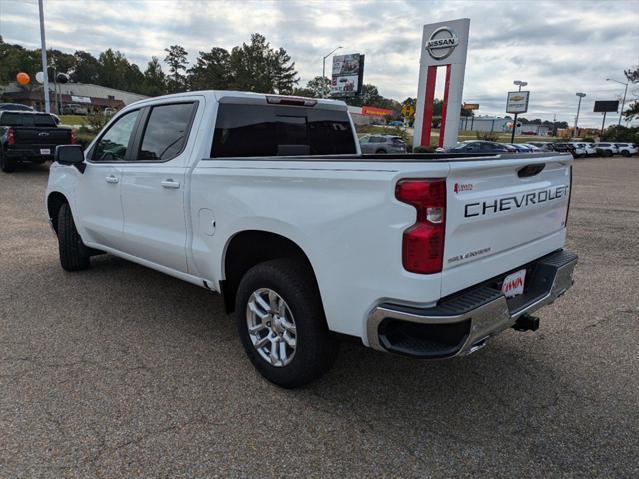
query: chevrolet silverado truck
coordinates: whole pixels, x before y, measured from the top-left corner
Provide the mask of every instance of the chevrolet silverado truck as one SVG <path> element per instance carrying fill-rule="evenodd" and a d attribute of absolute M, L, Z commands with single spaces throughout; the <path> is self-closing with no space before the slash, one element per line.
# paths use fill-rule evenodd
<path fill-rule="evenodd" d="M 531 314 L 570 289 L 577 256 L 564 248 L 571 187 L 571 155 L 550 153 L 482 155 L 478 153 L 362 155 L 352 121 L 342 101 L 211 90 L 159 97 L 131 104 L 118 113 L 85 151 L 78 145 L 58 146 L 46 193 L 46 212 L 58 239 L 61 267 L 69 271 L 88 269 L 92 255 L 109 253 L 222 294 L 228 312 L 234 312 L 240 339 L 254 367 L 271 382 L 290 389 L 316 379 L 328 369 L 335 358 L 340 339 L 347 335 L 376 350 L 430 360 L 472 354 L 505 329 L 535 330 L 540 320 Z"/>
<path fill-rule="evenodd" d="M 42 163 L 49 160 L 53 160 L 55 148 L 60 145 L 76 143 L 75 131 L 70 128 L 59 127 L 55 117 L 50 114 L 31 111 L 0 111 L 0 169 L 7 174 L 13 172 L 18 164 L 25 163 Z"/>

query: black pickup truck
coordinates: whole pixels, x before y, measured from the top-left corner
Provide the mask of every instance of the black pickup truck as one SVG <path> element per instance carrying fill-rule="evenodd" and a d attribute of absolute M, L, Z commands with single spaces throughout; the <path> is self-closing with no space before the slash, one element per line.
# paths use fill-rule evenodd
<path fill-rule="evenodd" d="M 6 173 L 13 172 L 18 163 L 42 163 L 48 160 L 52 160 L 57 145 L 74 144 L 76 139 L 74 130 L 64 127 L 59 127 L 54 117 L 46 113 L 23 111 L 0 111 L 0 169 Z"/>

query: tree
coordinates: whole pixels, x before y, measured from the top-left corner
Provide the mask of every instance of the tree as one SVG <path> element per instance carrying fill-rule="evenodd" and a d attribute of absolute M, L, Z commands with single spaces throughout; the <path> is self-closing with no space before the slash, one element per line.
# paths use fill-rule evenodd
<path fill-rule="evenodd" d="M 164 50 L 167 54 L 163 61 L 169 65 L 169 71 L 172 76 L 171 80 L 169 83 L 169 91 L 172 92 L 184 91 L 186 88 L 186 78 L 184 74 L 180 73 L 182 71 L 186 71 L 186 65 L 188 64 L 187 57 L 188 53 L 182 46 L 176 45 L 172 45 Z"/>
<path fill-rule="evenodd" d="M 188 70 L 188 81 L 191 89 L 195 90 L 214 89 L 228 89 L 231 82 L 229 62 L 230 56 L 229 52 L 222 48 L 213 47 L 210 52 L 204 52 L 200 51 L 195 65 Z"/>
<path fill-rule="evenodd" d="M 627 121 L 634 119 L 635 117 L 639 117 L 639 99 L 635 98 L 633 102 L 628 105 L 628 109 L 623 112 L 625 117 Z M 639 83 L 639 65 L 635 65 L 629 69 L 624 71 L 624 73 L 629 82 L 634 84 Z"/>
<path fill-rule="evenodd" d="M 144 73 L 143 87 L 142 90 L 145 95 L 154 96 L 158 96 L 166 93 L 166 78 L 164 73 L 162 70 L 158 57 L 153 56 L 151 61 L 148 62 L 147 67 Z"/>
<path fill-rule="evenodd" d="M 256 33 L 251 35 L 250 45 L 245 43 L 241 46 L 234 47 L 230 53 L 229 64 L 231 82 L 230 86 L 234 89 L 264 93 L 280 93 L 285 94 L 293 92 L 294 85 L 299 81 L 294 63 L 284 49 L 274 50 L 263 35 Z"/>
<path fill-rule="evenodd" d="M 76 51 L 74 54 L 75 61 L 71 75 L 71 79 L 73 82 L 86 83 L 92 83 L 96 84 L 100 82 L 100 63 L 94 56 L 87 52 L 81 51 Z"/>
<path fill-rule="evenodd" d="M 325 92 L 327 95 L 330 90 L 331 82 L 330 78 L 325 77 L 317 76 L 310 80 L 309 80 L 304 88 L 298 88 L 294 89 L 293 94 L 299 96 L 314 98 L 321 98 Z"/>

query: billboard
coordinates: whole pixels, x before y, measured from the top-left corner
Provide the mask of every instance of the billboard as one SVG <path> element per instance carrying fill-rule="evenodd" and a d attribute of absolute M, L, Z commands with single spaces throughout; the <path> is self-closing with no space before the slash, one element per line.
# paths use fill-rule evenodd
<path fill-rule="evenodd" d="M 333 57 L 333 61 L 331 85 L 330 96 L 335 97 L 346 97 L 359 95 L 361 93 L 363 80 L 364 55 L 356 54 L 348 54 L 346 55 L 337 55 Z"/>
<path fill-rule="evenodd" d="M 526 113 L 528 108 L 529 96 L 529 91 L 515 91 L 513 92 L 508 92 L 506 111 L 508 113 L 513 113 L 517 114 L 522 113 Z"/>
<path fill-rule="evenodd" d="M 617 99 L 613 101 L 594 101 L 594 112 L 618 112 L 619 102 Z"/>

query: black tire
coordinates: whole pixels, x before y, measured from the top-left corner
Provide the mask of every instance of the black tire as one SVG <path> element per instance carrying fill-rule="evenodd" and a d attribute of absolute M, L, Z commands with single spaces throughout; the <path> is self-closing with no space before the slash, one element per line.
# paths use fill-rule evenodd
<path fill-rule="evenodd" d="M 630 155 L 629 151 L 625 150 L 621 151 L 622 156 L 626 157 L 630 157 Z"/>
<path fill-rule="evenodd" d="M 375 154 L 386 154 L 387 152 L 383 149 L 379 149 L 375 151 Z"/>
<path fill-rule="evenodd" d="M 240 339 L 250 360 L 259 373 L 271 382 L 284 388 L 295 388 L 309 383 L 319 378 L 332 366 L 339 348 L 339 341 L 331 335 L 327 327 L 318 289 L 312 274 L 302 261 L 290 259 L 277 259 L 258 264 L 249 270 L 241 280 L 236 297 L 236 320 Z M 296 329 L 296 347 L 289 364 L 282 366 L 275 366 L 262 357 L 251 340 L 248 329 L 247 318 L 247 307 L 252 294 L 263 288 L 268 288 L 275 292 L 285 301 L 293 316 Z"/>
<path fill-rule="evenodd" d="M 6 157 L 4 150 L 0 147 L 0 169 L 5 173 L 11 173 L 15 171 L 16 166 L 15 161 L 11 159 Z"/>
<path fill-rule="evenodd" d="M 77 271 L 87 269 L 90 265 L 90 255 L 87 247 L 83 244 L 75 226 L 71 210 L 68 203 L 64 203 L 61 207 L 58 213 L 57 224 L 57 231 L 59 246 L 59 255 L 62 268 L 67 271 Z"/>

